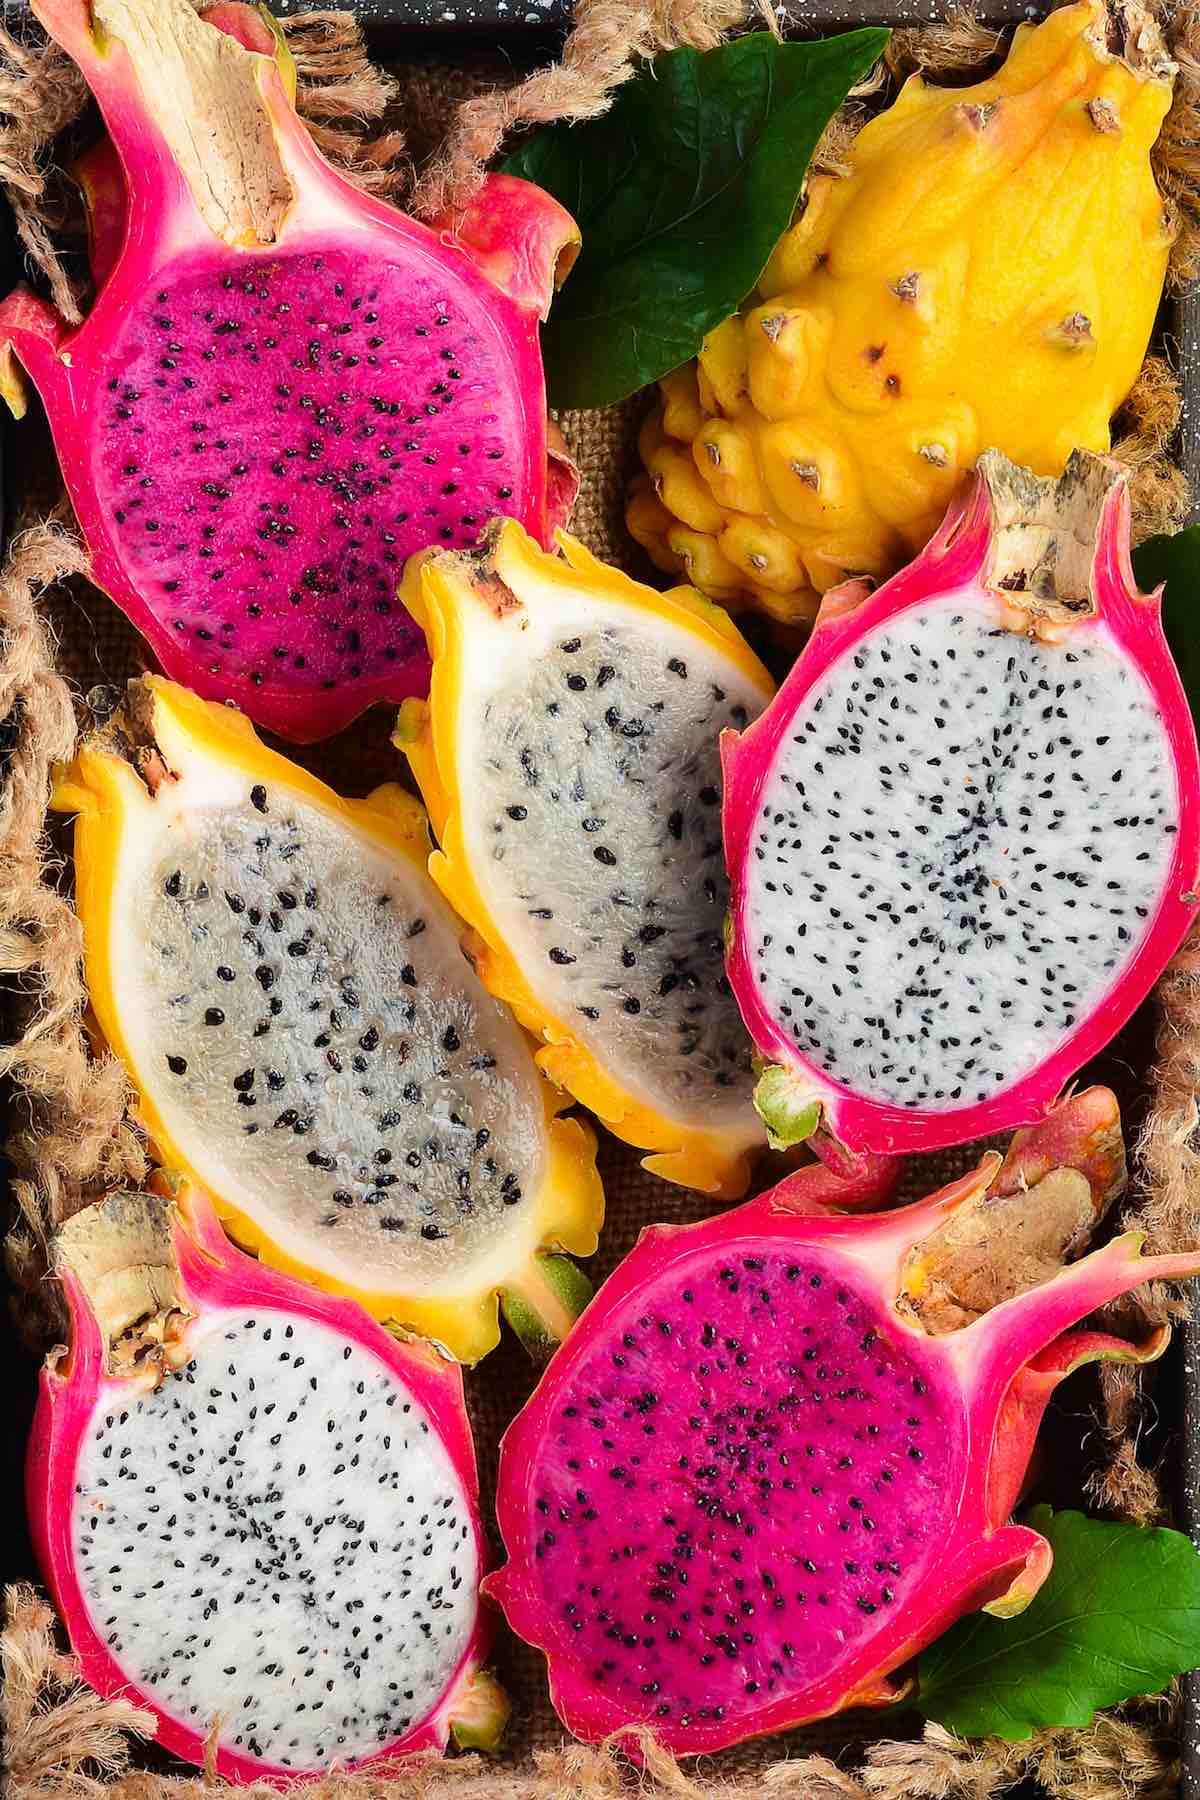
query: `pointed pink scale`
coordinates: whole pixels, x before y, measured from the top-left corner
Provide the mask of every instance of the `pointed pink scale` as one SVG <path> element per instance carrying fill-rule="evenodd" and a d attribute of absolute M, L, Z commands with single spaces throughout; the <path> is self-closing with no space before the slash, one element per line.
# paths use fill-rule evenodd
<path fill-rule="evenodd" d="M 311 1404 L 327 1409 L 336 1427 L 369 1402 L 374 1386 L 394 1392 L 397 1404 L 384 1415 L 399 1440 L 405 1411 L 424 1420 L 454 1482 L 454 1515 L 463 1517 L 460 1556 L 476 1572 L 487 1566 L 474 1455 L 460 1371 L 426 1347 L 398 1342 L 352 1301 L 339 1300 L 276 1272 L 240 1252 L 226 1239 L 207 1201 L 197 1190 L 185 1190 L 186 1221 L 172 1208 L 171 1249 L 178 1269 L 178 1294 L 188 1313 L 173 1366 L 155 1397 L 160 1441 L 152 1443 L 136 1477 L 161 1482 L 159 1513 L 145 1520 L 152 1533 L 162 1527 L 163 1556 L 188 1558 L 190 1534 L 183 1528 L 171 1548 L 175 1518 L 187 1510 L 182 1490 L 208 1487 L 208 1497 L 196 1504 L 201 1529 L 214 1526 L 209 1550 L 230 1557 L 225 1574 L 197 1561 L 166 1595 L 149 1591 L 129 1638 L 115 1644 L 110 1611 L 122 1589 L 145 1577 L 135 1537 L 124 1570 L 98 1552 L 91 1584 L 86 1583 L 82 1535 L 89 1517 L 117 1512 L 129 1501 L 112 1471 L 127 1476 L 134 1464 L 104 1463 L 89 1452 L 106 1421 L 149 1403 L 156 1383 L 145 1374 L 113 1371 L 98 1320 L 95 1283 L 86 1283 L 68 1265 L 59 1266 L 70 1317 L 70 1349 L 54 1353 L 44 1369 L 26 1463 L 27 1511 L 37 1557 L 65 1625 L 84 1680 L 103 1697 L 121 1697 L 155 1715 L 155 1742 L 187 1762 L 204 1765 L 212 1718 L 194 1720 L 165 1695 L 160 1675 L 180 1649 L 180 1631 L 202 1661 L 204 1632 L 242 1659 L 223 1710 L 216 1752 L 216 1773 L 238 1783 L 261 1781 L 285 1786 L 331 1764 L 382 1767 L 414 1753 L 443 1751 L 491 1637 L 472 1585 L 465 1615 L 452 1615 L 455 1647 L 439 1694 L 404 1730 L 366 1748 L 340 1748 L 331 1732 L 326 1752 L 310 1764 L 281 1762 L 233 1741 L 245 1681 L 266 1711 L 295 1717 L 330 1700 L 324 1677 L 342 1673 L 319 1597 L 313 1616 L 325 1640 L 315 1683 L 301 1676 L 287 1611 L 291 1584 L 302 1584 L 304 1555 L 320 1555 L 320 1537 L 307 1544 L 294 1535 L 310 1505 L 352 1502 L 368 1518 L 378 1443 L 356 1451 L 364 1466 L 351 1477 L 331 1472 L 321 1423 L 278 1423 L 287 1442 L 281 1454 L 308 1457 L 309 1477 L 271 1500 L 269 1479 L 256 1481 L 248 1461 L 264 1451 L 263 1432 L 242 1415 L 221 1422 L 243 1457 L 230 1481 L 239 1505 L 221 1527 L 222 1471 L 205 1462 L 208 1439 L 198 1423 L 175 1440 L 180 1415 L 168 1409 L 171 1384 L 229 1380 L 243 1413 L 278 1399 L 283 1383 L 246 1384 L 254 1365 L 229 1364 L 220 1334 L 251 1318 L 281 1344 L 287 1336 L 314 1366 L 326 1350 L 333 1370 L 351 1368 L 367 1400 L 349 1379 Z M 406 1616 L 420 1610 L 419 1599 L 404 1609 L 390 1585 L 397 1574 L 396 1560 L 370 1553 L 378 1588 L 368 1598 L 385 1608 L 384 1652 L 400 1672 Z M 272 1635 L 265 1652 L 291 1660 L 277 1688 L 256 1668 L 245 1634 L 264 1624 Z M 397 1455 L 389 1491 L 387 1529 L 406 1529 L 403 1495 L 414 1471 Z M 331 1593 L 323 1595 L 332 1617 L 363 1608 L 363 1599 L 330 1562 Z M 259 1590 L 239 1605 L 229 1583 L 234 1565 L 242 1581 L 253 1566 Z M 171 1458 L 190 1451 L 195 1467 L 173 1480 Z M 283 1533 L 278 1580 L 271 1575 L 275 1533 Z M 139 1656 L 160 1678 L 138 1673 L 129 1660 Z M 106 1498 L 97 1470 L 108 1470 L 112 1493 Z M 192 1693 L 200 1703 L 207 1696 L 198 1675 Z M 367 1668 L 376 1626 L 366 1628 Z M 120 1305 L 120 1258 L 113 1262 Z"/>
<path fill-rule="evenodd" d="M 549 196 L 511 176 L 490 177 L 460 224 L 430 228 L 356 189 L 325 161 L 296 116 L 274 58 L 235 40 L 257 43 L 234 5 L 217 8 L 217 28 L 195 24 L 189 0 L 152 0 L 136 41 L 120 38 L 142 14 L 123 10 L 106 33 L 102 0 L 93 30 L 87 0 L 38 0 L 38 17 L 81 66 L 100 105 L 113 147 L 85 160 L 82 179 L 93 200 L 93 255 L 102 286 L 83 325 L 56 333 L 16 295 L 0 309 L 0 392 L 16 394 L 15 356 L 42 395 L 95 578 L 144 634 L 165 671 L 206 697 L 235 702 L 259 724 L 301 743 L 332 734 L 373 703 L 427 692 L 429 665 L 422 633 L 394 595 L 407 556 L 427 546 L 470 546 L 496 513 L 515 517 L 547 545 L 575 493 L 570 470 L 549 438 L 537 326 L 579 240 L 574 222 Z M 219 89 L 226 130 L 194 129 L 198 109 Z"/>
<path fill-rule="evenodd" d="M 595 1296 L 502 1442 L 496 1511 L 509 1561 L 484 1584 L 520 1636 L 546 1654 L 553 1702 L 566 1727 L 587 1742 L 645 1727 L 677 1754 L 706 1753 L 856 1706 L 886 1703 L 904 1689 L 906 1664 L 959 1616 L 980 1606 L 1005 1615 L 1026 1605 L 1050 1569 L 1051 1548 L 1035 1530 L 1008 1522 L 1051 1391 L 1076 1366 L 1102 1356 L 1142 1361 L 1162 1352 L 1165 1332 L 1139 1347 L 1075 1325 L 1095 1307 L 1151 1278 L 1182 1279 L 1200 1272 L 1200 1255 L 1142 1259 L 1129 1235 L 949 1335 L 932 1337 L 896 1301 L 911 1250 L 959 1208 L 1000 1190 L 1011 1166 L 994 1154 L 972 1175 L 893 1213 L 834 1212 L 836 1176 L 806 1168 L 769 1193 L 697 1226 L 651 1229 Z M 1095 1124 L 1112 1099 L 1099 1091 L 1062 1106 L 1052 1128 L 1066 1169 L 1093 1156 Z"/>
<path fill-rule="evenodd" d="M 1132 852 L 1134 830 L 1162 860 L 1161 877 L 1143 916 L 1127 903 L 1129 950 L 1113 947 L 1111 975 L 1070 1023 L 1068 1007 L 1048 1008 L 1045 1050 L 1031 1051 L 988 1006 L 1012 995 L 1015 976 L 1058 987 L 1070 974 L 1086 991 L 1095 952 L 1048 935 L 1044 954 L 1053 974 L 1043 977 L 1035 918 L 1057 895 L 1030 886 L 1018 808 L 1031 794 L 1009 790 L 1007 814 L 963 850 L 990 890 L 1009 887 L 1015 906 L 984 905 L 1006 942 L 994 950 L 980 1000 L 1003 1060 L 995 1067 L 986 1030 L 974 1063 L 945 1065 L 968 1099 L 937 1101 L 923 1071 L 937 1051 L 939 1030 L 966 1036 L 980 1028 L 953 1007 L 965 966 L 954 947 L 971 894 L 950 896 L 958 853 L 936 817 L 911 801 L 901 774 L 889 794 L 848 755 L 839 817 L 795 810 L 797 789 L 778 786 L 776 771 L 791 767 L 791 782 L 821 777 L 816 750 L 788 763 L 794 746 L 811 744 L 828 683 L 846 680 L 910 612 L 995 620 L 997 634 L 1028 624 L 1013 558 L 1045 549 L 1042 538 L 994 510 L 989 485 L 1033 480 L 990 452 L 988 466 L 915 562 L 866 599 L 858 582 L 827 596 L 808 644 L 770 707 L 747 731 L 722 737 L 725 848 L 733 895 L 727 968 L 742 1014 L 761 1056 L 784 1073 L 797 1115 L 818 1101 L 824 1130 L 812 1140 L 821 1155 L 897 1154 L 941 1148 L 1037 1121 L 1078 1071 L 1110 1041 L 1151 989 L 1196 916 L 1200 858 L 1200 763 L 1190 709 L 1162 631 L 1158 596 L 1138 594 L 1129 559 L 1129 498 L 1119 466 L 1079 454 L 1056 494 L 1048 482 L 1032 524 L 1043 528 L 1050 508 L 1063 538 L 1089 547 L 1091 607 L 1038 626 L 1040 663 L 1054 707 L 1056 682 L 1071 679 L 1073 662 L 1094 652 L 1097 667 L 1125 663 L 1134 679 L 1127 696 L 1155 717 L 1163 766 L 1131 735 L 1131 766 L 1108 777 L 1087 745 L 1103 724 L 1092 712 L 1053 715 L 1083 743 L 1083 760 L 1056 750 L 1063 808 L 1100 804 L 1118 820 L 1098 842 L 1101 853 Z M 811 849 L 832 834 L 853 858 L 857 831 L 893 833 L 868 871 L 888 887 L 887 867 L 905 852 L 910 885 L 895 902 L 919 909 L 896 920 L 859 903 L 863 873 L 844 894 L 835 874 L 818 890 L 819 857 Z M 920 999 L 867 983 L 860 992 L 837 947 L 818 963 L 812 954 L 813 930 L 835 904 L 868 944 L 891 946 L 891 966 L 931 1001 L 927 1023 Z M 952 823 L 966 799 L 976 807 L 992 765 L 970 748 L 964 764 L 947 763 L 943 805 Z M 1093 929 L 1108 907 L 1104 862 L 1086 864 L 1081 933 Z M 939 737 L 935 719 L 916 717 L 895 739 L 896 760 L 921 759 Z M 768 920 L 762 908 L 770 875 L 796 898 Z M 810 1017 L 809 993 L 831 1016 L 853 1003 L 853 1031 Z M 1057 729 L 1050 715 L 1009 708 L 1024 732 Z M 890 715 L 883 710 L 866 722 L 868 753 L 878 752 Z M 1056 842 L 1039 819 L 1034 849 L 1052 870 Z M 1054 577 L 1069 587 L 1080 573 L 1065 552 Z M 856 1080 L 836 1073 L 847 1054 L 867 1064 Z M 917 676 L 913 705 L 931 693 L 927 661 Z M 891 1057 L 901 1070 L 891 1083 L 870 1070 Z M 969 693 L 969 644 L 954 676 Z M 788 964 L 781 945 L 804 926 Z M 922 927 L 932 933 L 910 950 L 908 933 Z M 1143 818 L 1158 808 L 1162 821 L 1149 833 Z M 1141 821 L 1118 831 L 1121 808 Z"/>

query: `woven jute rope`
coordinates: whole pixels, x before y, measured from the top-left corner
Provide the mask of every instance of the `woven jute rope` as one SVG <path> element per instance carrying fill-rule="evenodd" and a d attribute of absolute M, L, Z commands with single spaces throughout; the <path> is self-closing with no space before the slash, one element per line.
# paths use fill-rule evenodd
<path fill-rule="evenodd" d="M 0 962 L 14 985 L 19 1030 L 0 1058 L 15 1092 L 9 1149 L 21 1219 L 8 1244 L 31 1343 L 53 1336 L 53 1284 L 42 1281 L 48 1232 L 114 1182 L 141 1180 L 147 1160 L 122 1070 L 90 1042 L 77 920 L 65 895 L 66 860 L 44 818 L 53 769 L 75 743 L 74 694 L 97 680 L 118 681 L 141 666 L 144 652 L 124 620 L 85 582 L 85 558 L 64 508 L 52 501 L 48 516 L 14 535 L 0 593 Z M 567 1744 L 548 1709 L 541 1660 L 503 1638 L 496 1651 L 517 1706 L 509 1753 L 497 1763 L 471 1757 L 412 1765 L 386 1775 L 333 1775 L 303 1790 L 313 1800 L 606 1800 L 634 1786 L 687 1800 L 907 1800 L 986 1800 L 1029 1778 L 1059 1800 L 1125 1800 L 1171 1794 L 1177 1782 L 1172 1699 L 1133 1704 L 1083 1730 L 1039 1732 L 1025 1744 L 966 1743 L 933 1726 L 911 1737 L 912 1720 L 898 1717 L 877 1742 L 849 1722 L 684 1769 L 647 1742 L 639 1776 L 616 1748 Z M 322 147 L 360 181 L 430 213 L 460 205 L 507 133 L 527 122 L 593 116 L 644 55 L 676 43 L 710 44 L 758 13 L 731 0 L 581 0 L 559 64 L 516 79 L 500 60 L 464 68 L 430 57 L 387 75 L 371 67 L 354 24 L 340 13 L 310 13 L 288 23 L 303 115 Z M 153 1723 L 126 1702 L 104 1702 L 80 1684 L 43 1597 L 21 1586 L 9 1591 L 3 1650 L 7 1791 L 14 1800 L 194 1800 L 232 1790 L 213 1776 L 173 1777 L 137 1767 L 139 1742 Z M 84 291 L 71 189 L 56 172 L 74 144 L 86 98 L 72 65 L 51 47 L 21 45 L 0 32 L 0 179 L 12 199 L 29 264 L 67 314 L 77 314 Z M 1179 957 L 1160 986 L 1158 1053 L 1145 1090 L 1137 1217 L 1157 1249 L 1190 1246 L 1200 1233 L 1200 1127 L 1194 1098 L 1200 1075 L 1200 941 Z M 640 403 L 600 413 L 568 414 L 561 420 L 584 481 L 572 528 L 600 555 L 644 573 L 620 520 Z M 1166 528 L 1182 519 L 1187 491 L 1167 455 L 1179 412 L 1176 385 L 1166 362 L 1151 357 L 1121 417 L 1117 451 L 1130 466 L 1139 533 Z M 1157 153 L 1158 178 L 1178 226 L 1171 279 L 1182 283 L 1197 265 L 1200 25 L 1190 9 L 1172 21 L 1173 48 L 1181 71 L 1176 103 Z M 706 1202 L 647 1178 L 632 1153 L 606 1139 L 601 1150 L 609 1217 L 595 1272 L 604 1276 L 652 1217 L 701 1217 Z M 1118 1369 L 1105 1388 L 1110 1457 L 1093 1484 L 1110 1512 L 1144 1520 L 1162 1513 L 1158 1484 L 1137 1461 L 1138 1381 Z M 937 78 L 975 69 L 1000 53 L 1000 39 L 962 12 L 943 25 L 896 32 L 886 59 L 890 78 L 921 68 Z M 486 1499 L 501 1427 L 529 1390 L 534 1375 L 513 1345 L 501 1346 L 468 1383 Z M 382 711 L 302 758 L 346 791 L 360 791 L 397 771 Z M 865 111 L 861 94 L 829 129 L 817 157 L 836 170 Z M 1153 1293 L 1141 1311 L 1157 1318 L 1176 1308 L 1169 1295 Z M 913 1178 L 931 1188 L 948 1173 L 929 1162 Z"/>

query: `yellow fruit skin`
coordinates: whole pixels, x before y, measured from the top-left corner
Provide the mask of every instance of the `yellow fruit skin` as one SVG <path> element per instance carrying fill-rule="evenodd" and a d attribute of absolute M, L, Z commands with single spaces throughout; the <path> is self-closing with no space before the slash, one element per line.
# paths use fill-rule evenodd
<path fill-rule="evenodd" d="M 470 655 L 497 618 L 513 621 L 561 602 L 563 609 L 582 604 L 599 615 L 609 606 L 662 619 L 720 654 L 760 691 L 764 706 L 774 690 L 769 676 L 723 611 L 688 587 L 659 593 L 604 564 L 562 530 L 557 533 L 558 554 L 546 553 L 511 519 L 494 525 L 486 552 L 424 554 L 408 562 L 400 594 L 426 633 L 433 664 L 429 701 L 405 701 L 394 740 L 407 757 L 440 845 L 429 859 L 429 872 L 455 911 L 473 930 L 472 961 L 481 980 L 541 1042 L 535 1061 L 549 1079 L 581 1102 L 623 1140 L 649 1152 L 642 1165 L 663 1179 L 728 1200 L 743 1196 L 763 1137 L 757 1118 L 733 1122 L 668 1116 L 644 1093 L 633 1091 L 605 1060 L 601 1047 L 589 1048 L 569 1021 L 554 1012 L 534 973 L 516 961 L 488 897 L 487 861 L 464 828 L 464 798 L 473 768 L 462 747 L 462 719 L 476 714 L 481 701 L 470 675 Z M 504 613 L 496 613 L 490 594 L 497 583 L 509 598 Z M 658 503 L 647 489 L 647 519 Z M 496 658 L 506 655 L 502 636 L 496 643 Z"/>
<path fill-rule="evenodd" d="M 784 236 L 742 312 L 710 333 L 697 360 L 660 383 L 664 403 L 646 422 L 639 445 L 647 473 L 631 491 L 626 523 L 660 569 L 686 577 L 726 606 L 757 608 L 784 622 L 812 620 L 821 594 L 849 575 L 887 576 L 924 545 L 979 453 L 992 446 L 1043 476 L 1061 473 L 1072 448 L 1109 449 L 1111 417 L 1138 376 L 1161 295 L 1170 247 L 1149 155 L 1171 101 L 1173 70 L 1155 39 L 1132 65 L 1107 50 L 1105 0 L 1080 0 L 1019 31 L 997 75 L 969 89 L 938 89 L 913 76 L 890 109 L 867 124 L 852 144 L 848 178 L 813 177 L 803 214 Z"/>
<path fill-rule="evenodd" d="M 579 1119 L 561 1117 L 570 1100 L 547 1082 L 543 1089 L 547 1137 L 546 1172 L 528 1242 L 514 1242 L 509 1267 L 467 1272 L 451 1291 L 404 1293 L 391 1286 L 371 1290 L 349 1284 L 299 1258 L 272 1237 L 269 1217 L 248 1211 L 243 1199 L 210 1186 L 183 1146 L 175 1142 L 152 1095 L 154 1083 L 135 1056 L 124 1025 L 119 965 L 112 960 L 113 907 L 119 869 L 142 812 L 151 805 L 144 779 L 118 751 L 89 739 L 58 773 L 51 804 L 57 810 L 75 813 L 76 909 L 82 926 L 88 991 L 103 1040 L 124 1065 L 139 1096 L 138 1116 L 158 1162 L 204 1189 L 231 1238 L 260 1260 L 300 1280 L 355 1300 L 398 1335 L 434 1339 L 459 1361 L 473 1364 L 499 1342 L 499 1293 L 528 1294 L 536 1312 L 542 1289 L 541 1252 L 565 1249 L 583 1257 L 594 1253 L 603 1219 L 604 1197 L 595 1165 L 596 1137 Z M 430 847 L 426 814 L 417 800 L 395 784 L 385 784 L 360 801 L 342 798 L 311 774 L 267 747 L 241 712 L 202 698 L 158 675 L 142 679 L 153 709 L 153 736 L 169 767 L 176 770 L 202 759 L 282 788 L 373 845 L 425 869 Z"/>

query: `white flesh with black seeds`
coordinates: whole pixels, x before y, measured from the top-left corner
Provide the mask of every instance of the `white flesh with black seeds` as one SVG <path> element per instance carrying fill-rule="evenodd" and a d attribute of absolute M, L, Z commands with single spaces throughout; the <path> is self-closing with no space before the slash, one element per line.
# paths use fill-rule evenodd
<path fill-rule="evenodd" d="M 486 993 L 460 950 L 458 925 L 422 870 L 288 792 L 202 762 L 187 770 L 154 811 L 160 830 L 128 834 L 112 913 L 123 1027 L 142 1085 L 151 1089 L 172 1142 L 207 1186 L 263 1223 L 278 1246 L 351 1285 L 375 1291 L 460 1291 L 465 1280 L 511 1269 L 526 1216 L 531 1255 L 539 1243 L 536 1204 L 546 1156 L 545 1108 L 527 1042 L 506 1011 Z"/>
<path fill-rule="evenodd" d="M 755 943 L 755 974 L 765 1005 L 802 1052 L 829 1077 L 874 1100 L 911 1108 L 971 1106 L 1038 1065 L 1100 1004 L 1148 929 L 1169 865 L 1178 817 L 1176 782 L 1165 728 L 1148 687 L 1100 628 L 1052 645 L 995 628 L 989 603 L 966 598 L 917 606 L 866 635 L 807 696 L 766 778 L 747 868 L 747 908 Z"/>
<path fill-rule="evenodd" d="M 139 1398 L 103 1392 L 78 1462 L 73 1525 L 78 1572 L 93 1623 L 124 1669 L 168 1712 L 203 1734 L 219 1715 L 222 1745 L 293 1770 L 363 1755 L 403 1736 L 437 1706 L 471 1639 L 479 1569 L 470 1508 L 445 1449 L 422 1408 L 371 1353 L 310 1318 L 259 1307 L 206 1313 L 194 1331 L 192 1364 Z"/>
<path fill-rule="evenodd" d="M 490 632 L 466 650 L 473 722 L 460 720 L 463 836 L 473 848 L 473 872 L 498 931 L 545 1011 L 557 1016 L 639 1102 L 688 1123 L 720 1129 L 752 1118 L 750 1046 L 723 970 L 722 928 L 729 897 L 722 850 L 719 734 L 755 719 L 769 697 L 691 633 L 669 635 L 662 619 L 635 611 L 599 625 L 593 612 L 574 612 L 556 591 L 545 608 L 529 613 L 518 660 L 503 658 Z"/>

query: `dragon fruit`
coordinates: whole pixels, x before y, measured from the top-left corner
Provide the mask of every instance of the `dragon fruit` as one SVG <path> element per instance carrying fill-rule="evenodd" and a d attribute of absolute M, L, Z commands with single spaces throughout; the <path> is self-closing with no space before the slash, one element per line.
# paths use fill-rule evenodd
<path fill-rule="evenodd" d="M 476 963 L 481 977 L 545 1043 L 538 1064 L 628 1141 L 656 1152 L 646 1165 L 666 1179 L 731 1198 L 746 1192 L 751 1154 L 765 1141 L 753 1108 L 750 1044 L 722 970 L 722 922 L 728 899 L 720 830 L 719 731 L 755 718 L 773 693 L 771 680 L 723 613 L 687 588 L 661 595 L 597 561 L 580 544 L 560 533 L 561 557 L 542 553 L 516 523 L 498 523 L 478 551 L 430 555 L 405 583 L 408 605 L 425 624 L 434 661 L 430 703 L 407 702 L 397 739 L 409 756 L 441 845 L 430 870 L 452 904 L 486 943 Z"/>
<path fill-rule="evenodd" d="M 275 56 L 248 49 L 233 34 L 241 8 L 220 9 L 227 30 L 203 24 L 187 0 L 37 0 L 37 17 L 81 67 L 100 104 L 125 177 L 105 155 L 87 171 L 96 266 L 105 278 L 90 314 L 76 330 L 23 288 L 0 307 L 0 388 L 19 415 L 26 401 L 16 356 L 43 397 L 96 579 L 145 634 L 165 670 L 206 696 L 234 701 L 261 724 L 301 742 L 337 731 L 371 702 L 425 691 L 429 668 L 421 635 L 394 595 L 406 555 L 430 543 L 469 545 L 494 511 L 508 510 L 544 539 L 574 492 L 569 469 L 549 451 L 537 323 L 579 240 L 572 219 L 537 188 L 507 176 L 492 176 L 460 219 L 430 229 L 358 191 L 323 160 L 296 115 Z"/>
<path fill-rule="evenodd" d="M 126 183 L 120 157 L 110 137 L 102 136 L 72 163 L 70 173 L 84 200 L 91 279 L 96 289 L 102 288 L 118 259 L 125 238 L 128 203 Z M 296 105 L 297 71 L 282 27 L 264 5 L 252 4 L 247 0 L 217 0 L 216 4 L 199 8 L 199 16 L 205 23 L 226 33 L 247 49 L 274 58 L 289 105 Z"/>
<path fill-rule="evenodd" d="M 1068 1372 L 1094 1359 L 1144 1360 L 1162 1353 L 1166 1330 L 1139 1346 L 1074 1324 L 1095 1308 L 1152 1277 L 1183 1278 L 1200 1270 L 1200 1255 L 1140 1258 L 1135 1232 L 1054 1273 L 1045 1253 L 1028 1264 L 1038 1285 L 1024 1286 L 1025 1250 L 1052 1215 L 1060 1252 L 1085 1235 L 1114 1175 L 1115 1150 L 1097 1150 L 1097 1123 L 1117 1113 L 1111 1095 L 1091 1093 L 1063 1106 L 1004 1163 L 997 1154 L 935 1196 L 890 1212 L 836 1213 L 828 1204 L 840 1187 L 853 1205 L 880 1182 L 879 1166 L 847 1181 L 814 1164 L 749 1203 L 696 1226 L 650 1228 L 587 1309 L 502 1442 L 497 1509 L 509 1562 L 484 1583 L 519 1634 L 547 1654 L 552 1700 L 567 1728 L 587 1741 L 642 1725 L 676 1753 L 703 1753 L 852 1707 L 885 1705 L 904 1693 L 901 1665 L 967 1610 L 1018 1612 L 1047 1575 L 1051 1548 L 1033 1529 L 1009 1522 L 1049 1394 Z M 1006 1265 L 1014 1216 L 1026 1221 L 1020 1266 Z M 979 1242 L 990 1242 L 994 1279 L 988 1292 L 977 1267 Z"/>
<path fill-rule="evenodd" d="M 887 577 L 923 546 L 989 445 L 1044 475 L 1058 475 L 1074 447 L 1107 451 L 1111 419 L 1138 377 L 1160 302 L 1172 235 L 1150 161 L 1177 73 L 1144 0 L 1077 0 L 1016 31 L 1005 65 L 979 84 L 938 88 L 913 75 L 889 109 L 867 123 L 847 150 L 845 173 L 811 178 L 803 207 L 741 311 L 708 334 L 697 361 L 669 374 L 639 440 L 645 471 L 631 489 L 627 524 L 659 567 L 684 576 L 721 604 L 749 606 L 786 621 L 809 621 L 823 593 L 849 576 Z"/>
<path fill-rule="evenodd" d="M 1150 989 L 1195 917 L 1200 859 L 1200 766 L 1188 704 L 1162 634 L 1157 597 L 1138 594 L 1129 563 L 1129 502 L 1123 473 L 1109 459 L 1078 453 L 1057 485 L 987 453 L 976 481 L 917 560 L 873 595 L 857 582 L 828 594 L 809 643 L 771 707 L 745 734 L 725 738 L 725 841 L 734 897 L 727 967 L 747 1025 L 766 1063 L 755 1097 L 775 1140 L 793 1143 L 817 1125 L 852 1154 L 941 1147 L 1034 1121 L 1071 1076 L 1108 1041 Z"/>
<path fill-rule="evenodd" d="M 235 1781 L 283 1781 L 316 1771 L 446 1747 L 448 1737 L 486 1747 L 500 1735 L 508 1709 L 500 1688 L 479 1666 L 487 1641 L 477 1593 L 485 1552 L 461 1372 L 425 1347 L 397 1344 L 354 1303 L 321 1295 L 246 1258 L 226 1241 L 202 1195 L 182 1189 L 177 1198 L 120 1192 L 77 1215 L 59 1234 L 56 1259 L 70 1313 L 70 1346 L 48 1359 L 28 1453 L 29 1516 L 39 1556 L 86 1681 L 104 1697 L 120 1696 L 153 1713 L 163 1747 L 197 1764 L 214 1748 L 216 1770 Z"/>
<path fill-rule="evenodd" d="M 592 1253 L 604 1207 L 589 1130 L 558 1115 L 569 1102 L 536 1071 L 531 1045 L 504 1008 L 486 993 L 463 954 L 460 926 L 425 873 L 430 841 L 419 802 L 394 786 L 352 803 L 260 743 L 244 717 L 153 676 L 131 684 L 123 708 L 84 744 L 55 794 L 58 807 L 76 811 L 76 901 L 83 927 L 89 994 L 101 1030 L 130 1073 L 159 1159 L 205 1186 L 236 1239 L 281 1268 L 356 1299 L 380 1319 L 436 1340 L 461 1360 L 474 1361 L 498 1340 L 497 1294 L 525 1334 L 562 1336 L 583 1278 L 566 1259 L 542 1250 Z"/>

